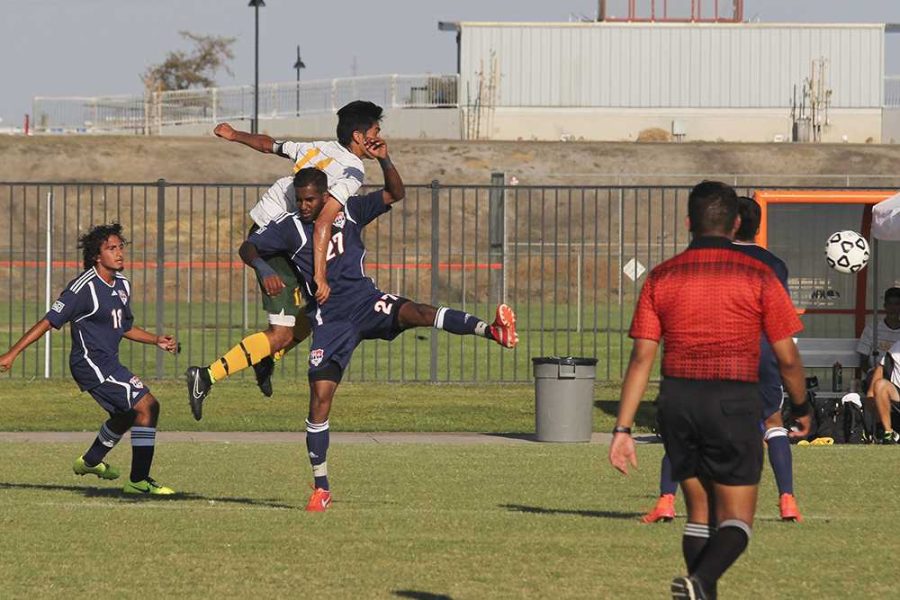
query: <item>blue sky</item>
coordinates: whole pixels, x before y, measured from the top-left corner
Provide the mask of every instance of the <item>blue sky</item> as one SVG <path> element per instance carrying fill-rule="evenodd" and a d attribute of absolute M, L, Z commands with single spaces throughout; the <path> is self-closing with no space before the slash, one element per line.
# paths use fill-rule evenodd
<path fill-rule="evenodd" d="M 222 72 L 218 80 L 222 86 L 253 82 L 253 12 L 243 0 L 0 0 L 0 115 L 4 126 L 21 124 L 24 113 L 30 112 L 32 96 L 135 94 L 141 92 L 140 74 L 172 49 L 187 47 L 178 34 L 179 30 L 236 37 L 233 77 Z M 455 44 L 453 34 L 437 31 L 438 20 L 493 21 L 567 21 L 574 15 L 596 16 L 598 0 L 380 0 L 337 0 L 326 4 L 297 0 L 265 0 L 267 6 L 261 9 L 260 82 L 290 81 L 296 77 L 292 68 L 298 43 L 307 68 L 301 75 L 309 80 L 351 75 L 354 67 L 359 75 L 393 73 L 449 73 L 455 71 Z M 774 22 L 900 22 L 900 0 L 745 0 L 745 17 Z M 887 72 L 900 74 L 900 34 L 889 35 Z"/>

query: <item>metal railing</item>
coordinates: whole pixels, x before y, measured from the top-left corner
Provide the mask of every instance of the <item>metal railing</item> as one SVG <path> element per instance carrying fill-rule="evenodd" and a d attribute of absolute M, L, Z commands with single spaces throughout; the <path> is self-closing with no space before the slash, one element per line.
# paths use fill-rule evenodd
<path fill-rule="evenodd" d="M 128 132 L 152 134 L 167 126 L 253 118 L 253 85 L 240 86 L 161 92 L 140 96 L 66 97 L 61 98 L 37 97 L 33 99 L 34 128 L 36 133 L 90 132 Z M 395 74 L 311 81 L 276 83 L 259 85 L 259 118 L 266 119 L 293 117 L 334 112 L 346 103 L 360 98 L 370 100 L 385 108 L 437 108 L 457 106 L 458 75 L 399 75 Z"/>
<path fill-rule="evenodd" d="M 581 355 L 598 357 L 598 380 L 619 380 L 632 347 L 627 333 L 643 273 L 684 249 L 690 240 L 684 224 L 689 186 L 585 186 L 533 187 L 504 185 L 503 174 L 495 174 L 489 186 L 410 185 L 404 201 L 365 229 L 367 272 L 383 291 L 431 304 L 455 307 L 490 321 L 498 302 L 511 303 L 518 315 L 519 345 L 511 352 L 483 339 L 424 329 L 409 330 L 392 342 L 366 341 L 357 349 L 346 376 L 350 381 L 530 381 L 532 356 Z M 76 239 L 92 224 L 120 221 L 130 242 L 125 274 L 131 280 L 136 324 L 152 331 L 172 333 L 182 341 L 183 353 L 173 358 L 152 347 L 122 340 L 121 361 L 145 377 L 177 377 L 191 364 L 207 365 L 247 334 L 267 327 L 254 274 L 243 266 L 235 253 L 251 225 L 247 213 L 267 185 L 172 184 L 161 180 L 155 183 L 0 183 L 0 215 L 8 225 L 0 236 L 0 350 L 8 347 L 45 313 L 67 283 L 83 270 Z M 67 377 L 70 339 L 58 332 L 33 345 L 16 361 L 11 377 Z M 304 378 L 309 345 L 306 341 L 278 364 L 283 377 Z M 803 246 L 818 258 L 821 240 L 813 239 Z M 238 377 L 253 377 L 250 369 Z"/>

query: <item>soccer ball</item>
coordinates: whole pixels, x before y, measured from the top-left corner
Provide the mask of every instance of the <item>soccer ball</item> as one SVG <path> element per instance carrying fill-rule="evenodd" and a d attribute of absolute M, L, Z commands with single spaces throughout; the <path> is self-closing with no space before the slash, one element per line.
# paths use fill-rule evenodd
<path fill-rule="evenodd" d="M 830 267 L 842 273 L 856 273 L 867 265 L 869 257 L 869 246 L 865 238 L 855 231 L 846 230 L 836 232 L 829 237 L 825 247 L 825 253 L 826 261 Z"/>

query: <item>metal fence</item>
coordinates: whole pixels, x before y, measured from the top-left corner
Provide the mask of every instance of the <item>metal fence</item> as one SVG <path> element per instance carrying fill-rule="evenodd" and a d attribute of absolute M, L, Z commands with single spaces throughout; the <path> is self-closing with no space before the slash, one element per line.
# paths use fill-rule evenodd
<path fill-rule="evenodd" d="M 213 123 L 225 120 L 251 119 L 253 107 L 253 85 L 160 92 L 139 96 L 65 97 L 58 98 L 35 97 L 33 101 L 34 130 L 38 133 L 125 131 L 150 134 L 158 133 L 161 127 L 197 123 Z M 348 102 L 361 98 L 373 101 L 385 108 L 436 108 L 457 106 L 458 75 L 400 75 L 394 74 L 296 82 L 265 84 L 259 86 L 259 115 L 261 119 L 290 117 L 334 112 Z"/>
<path fill-rule="evenodd" d="M 885 95 L 884 106 L 891 108 L 900 108 L 900 75 L 896 76 L 889 76 L 885 78 L 884 83 Z"/>
<path fill-rule="evenodd" d="M 350 381 L 530 381 L 532 356 L 579 355 L 598 357 L 598 379 L 618 380 L 623 372 L 631 345 L 626 333 L 644 272 L 687 247 L 685 223 L 688 186 L 507 187 L 498 173 L 487 186 L 446 186 L 439 184 L 407 186 L 407 199 L 365 229 L 367 272 L 382 290 L 426 303 L 456 307 L 491 321 L 497 302 L 508 302 L 517 310 L 520 344 L 508 351 L 486 340 L 427 329 L 410 330 L 392 342 L 366 341 L 357 349 L 346 377 Z M 135 323 L 151 331 L 174 333 L 182 343 L 183 352 L 175 358 L 151 347 L 122 340 L 122 362 L 144 377 L 177 377 L 191 364 L 208 364 L 246 335 L 267 325 L 254 275 L 239 262 L 236 252 L 250 225 L 247 213 L 266 185 L 171 184 L 161 180 L 155 183 L 0 183 L 0 212 L 8 226 L 0 238 L 0 348 L 7 348 L 44 314 L 66 284 L 83 270 L 76 238 L 92 224 L 116 221 L 124 224 L 129 242 L 126 272 L 132 283 Z M 67 377 L 69 335 L 55 332 L 19 356 L 12 377 Z M 284 377 L 304 378 L 308 343 L 303 343 L 278 364 Z"/>

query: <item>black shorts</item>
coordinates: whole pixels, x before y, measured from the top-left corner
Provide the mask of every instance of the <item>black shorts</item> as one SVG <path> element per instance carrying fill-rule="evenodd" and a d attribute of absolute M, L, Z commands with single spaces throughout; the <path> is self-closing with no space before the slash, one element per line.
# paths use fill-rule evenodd
<path fill-rule="evenodd" d="M 658 404 L 658 422 L 666 451 L 671 461 L 673 478 L 677 481 L 697 477 L 728 485 L 754 485 L 760 482 L 763 459 L 763 435 L 760 429 L 762 407 L 758 384 L 753 382 L 691 380 L 666 377 L 661 383 Z"/>

